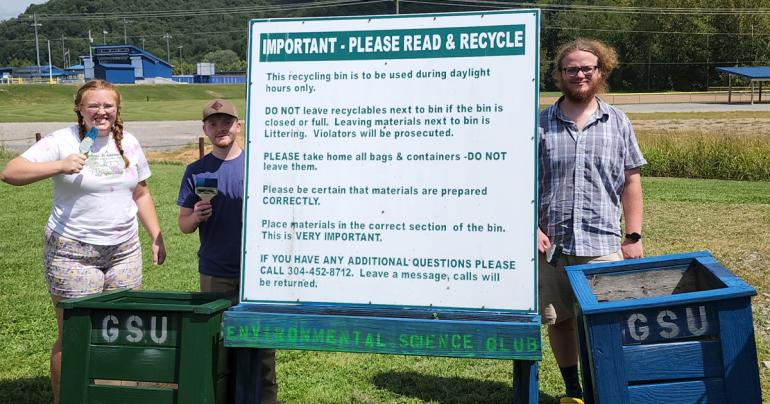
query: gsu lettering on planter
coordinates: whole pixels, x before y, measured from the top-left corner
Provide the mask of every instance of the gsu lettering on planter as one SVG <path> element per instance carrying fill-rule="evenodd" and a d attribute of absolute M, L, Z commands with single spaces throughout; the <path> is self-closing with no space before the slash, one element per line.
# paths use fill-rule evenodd
<path fill-rule="evenodd" d="M 110 343 L 124 342 L 133 343 L 148 343 L 163 344 L 167 341 L 168 335 L 168 317 L 153 315 L 149 317 L 149 321 L 137 315 L 128 315 L 125 319 L 122 327 L 118 316 L 110 314 L 104 316 L 101 321 L 101 336 L 104 341 Z M 124 328 L 126 332 L 121 339 L 121 328 Z"/>
<path fill-rule="evenodd" d="M 694 337 L 705 335 L 710 331 L 712 323 L 711 319 L 713 314 L 704 304 L 693 307 L 681 307 L 631 312 L 624 315 L 625 322 L 624 327 L 625 340 L 631 342 L 650 342 L 655 340 Z"/>

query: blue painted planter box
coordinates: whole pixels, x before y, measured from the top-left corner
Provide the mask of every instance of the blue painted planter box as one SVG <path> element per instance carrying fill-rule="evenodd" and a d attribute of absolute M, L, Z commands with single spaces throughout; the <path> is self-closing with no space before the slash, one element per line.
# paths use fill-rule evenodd
<path fill-rule="evenodd" d="M 756 294 L 755 290 L 721 265 L 709 252 L 695 252 L 615 262 L 573 266 L 565 268 L 578 303 L 578 333 L 585 391 L 586 403 L 761 403 L 761 396 L 750 297 Z"/>

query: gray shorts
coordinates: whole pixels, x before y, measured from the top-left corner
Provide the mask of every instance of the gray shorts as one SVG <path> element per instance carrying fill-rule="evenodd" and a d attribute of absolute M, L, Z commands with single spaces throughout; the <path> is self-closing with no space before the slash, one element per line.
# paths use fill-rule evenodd
<path fill-rule="evenodd" d="M 554 267 L 547 263 L 544 254 L 539 254 L 538 269 L 538 289 L 539 311 L 542 323 L 552 325 L 575 317 L 575 298 L 564 268 L 566 266 L 600 262 L 615 261 L 623 260 L 622 250 L 617 252 L 598 257 L 580 257 L 568 255 L 562 255 L 556 267 Z"/>

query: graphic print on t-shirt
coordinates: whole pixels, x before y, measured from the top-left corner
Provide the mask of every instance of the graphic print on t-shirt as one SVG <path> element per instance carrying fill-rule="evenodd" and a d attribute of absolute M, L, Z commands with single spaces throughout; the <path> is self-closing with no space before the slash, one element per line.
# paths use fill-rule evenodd
<path fill-rule="evenodd" d="M 102 153 L 100 154 L 91 154 L 86 161 L 85 169 L 89 171 L 93 176 L 102 177 L 117 175 L 123 175 L 125 164 L 119 153 Z"/>

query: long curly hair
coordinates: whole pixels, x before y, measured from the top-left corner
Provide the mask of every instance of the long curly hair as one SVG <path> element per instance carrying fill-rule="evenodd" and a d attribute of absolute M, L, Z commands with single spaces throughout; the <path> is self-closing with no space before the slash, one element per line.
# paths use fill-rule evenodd
<path fill-rule="evenodd" d="M 601 72 L 601 80 L 598 84 L 599 88 L 599 93 L 604 93 L 608 90 L 607 79 L 620 62 L 617 53 L 614 48 L 599 40 L 586 38 L 577 38 L 560 46 L 557 50 L 554 62 L 553 78 L 558 87 L 562 90 L 563 79 L 562 74 L 562 62 L 565 57 L 575 51 L 583 51 L 591 53 L 597 56 L 598 60 L 598 65 Z"/>
<path fill-rule="evenodd" d="M 80 141 L 84 138 L 87 131 L 85 125 L 85 121 L 79 110 L 79 107 L 85 94 L 89 91 L 94 90 L 108 90 L 114 92 L 116 103 L 115 122 L 112 129 L 114 141 L 127 169 L 129 165 L 129 161 L 125 155 L 122 144 L 123 136 L 123 121 L 121 117 L 121 96 L 117 88 L 107 81 L 97 79 L 89 81 L 79 88 L 74 99 L 74 110 L 77 116 L 79 129 Z"/>

